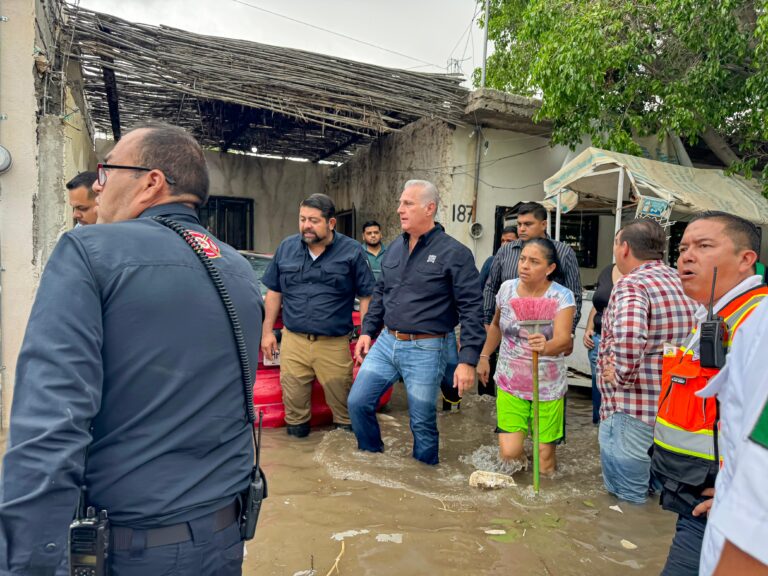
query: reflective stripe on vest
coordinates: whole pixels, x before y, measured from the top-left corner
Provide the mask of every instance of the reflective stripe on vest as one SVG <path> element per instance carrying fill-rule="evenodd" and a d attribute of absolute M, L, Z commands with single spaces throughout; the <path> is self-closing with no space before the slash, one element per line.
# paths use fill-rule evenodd
<path fill-rule="evenodd" d="M 711 461 L 715 460 L 715 449 L 714 428 L 718 425 L 714 399 L 707 400 L 696 397 L 695 392 L 702 389 L 717 370 L 700 367 L 698 359 L 694 360 L 690 346 L 696 333 L 695 328 L 673 358 L 665 358 L 659 407 L 654 430 L 654 444 L 671 452 Z M 764 285 L 748 291 L 728 303 L 720 312 L 728 330 L 728 347 L 730 348 L 734 335 L 742 323 L 768 294 L 768 288 Z M 702 406 L 702 419 L 688 418 L 691 414 L 687 410 L 687 406 Z M 679 424 L 698 420 L 698 425 L 687 428 Z M 674 397 L 678 403 L 664 405 L 667 401 L 672 402 Z"/>
<path fill-rule="evenodd" d="M 670 451 L 713 461 L 715 460 L 713 436 L 713 430 L 705 429 L 694 431 L 688 431 L 672 424 L 657 416 L 654 432 L 654 443 Z"/>

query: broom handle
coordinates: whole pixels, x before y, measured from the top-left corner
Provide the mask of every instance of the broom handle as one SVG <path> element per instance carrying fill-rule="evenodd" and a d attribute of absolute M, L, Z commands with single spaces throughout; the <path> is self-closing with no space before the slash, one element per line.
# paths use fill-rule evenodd
<path fill-rule="evenodd" d="M 539 417 L 539 357 L 538 352 L 533 351 L 533 383 L 532 398 L 533 420 L 532 430 L 533 434 L 533 472 L 534 492 L 538 495 L 540 486 L 540 465 L 539 444 L 540 440 Z"/>

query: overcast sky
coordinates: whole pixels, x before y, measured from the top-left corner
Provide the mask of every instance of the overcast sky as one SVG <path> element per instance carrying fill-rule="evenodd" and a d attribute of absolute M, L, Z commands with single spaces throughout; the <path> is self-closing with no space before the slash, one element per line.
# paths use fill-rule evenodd
<path fill-rule="evenodd" d="M 430 72 L 446 72 L 448 59 L 463 60 L 460 64 L 463 74 L 468 77 L 474 68 L 481 66 L 483 33 L 473 18 L 482 7 L 473 0 L 80 0 L 80 5 L 92 10 L 112 14 L 127 20 L 155 25 L 162 24 L 204 34 L 237 38 L 281 46 L 292 47 L 386 66 Z M 391 51 L 382 50 L 287 19 L 300 21 L 363 41 Z"/>

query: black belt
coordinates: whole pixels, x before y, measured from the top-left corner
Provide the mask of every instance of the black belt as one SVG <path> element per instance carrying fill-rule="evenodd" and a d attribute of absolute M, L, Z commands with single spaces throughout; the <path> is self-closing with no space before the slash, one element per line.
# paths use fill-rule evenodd
<path fill-rule="evenodd" d="M 291 333 L 298 336 L 305 338 L 311 342 L 315 342 L 316 341 L 325 339 L 344 338 L 349 338 L 348 334 L 338 336 L 324 335 L 316 334 L 312 334 L 297 332 L 292 332 L 288 331 Z"/>
<path fill-rule="evenodd" d="M 186 542 L 192 540 L 192 533 L 187 522 L 154 529 L 138 530 L 126 527 L 112 526 L 111 531 L 112 546 L 114 550 L 131 550 L 135 532 L 143 532 L 144 548 L 150 548 Z M 218 532 L 228 527 L 237 520 L 237 510 L 239 506 L 237 500 L 231 504 L 209 515 L 213 524 L 213 532 Z"/>

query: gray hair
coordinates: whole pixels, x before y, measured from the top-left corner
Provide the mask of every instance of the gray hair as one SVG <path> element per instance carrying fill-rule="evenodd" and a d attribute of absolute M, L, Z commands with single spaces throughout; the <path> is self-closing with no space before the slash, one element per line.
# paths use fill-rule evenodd
<path fill-rule="evenodd" d="M 404 190 L 410 187 L 420 187 L 422 190 L 422 201 L 424 206 L 428 205 L 432 201 L 439 207 L 440 200 L 437 188 L 433 183 L 425 180 L 413 179 L 415 180 L 408 180 L 403 187 Z"/>

